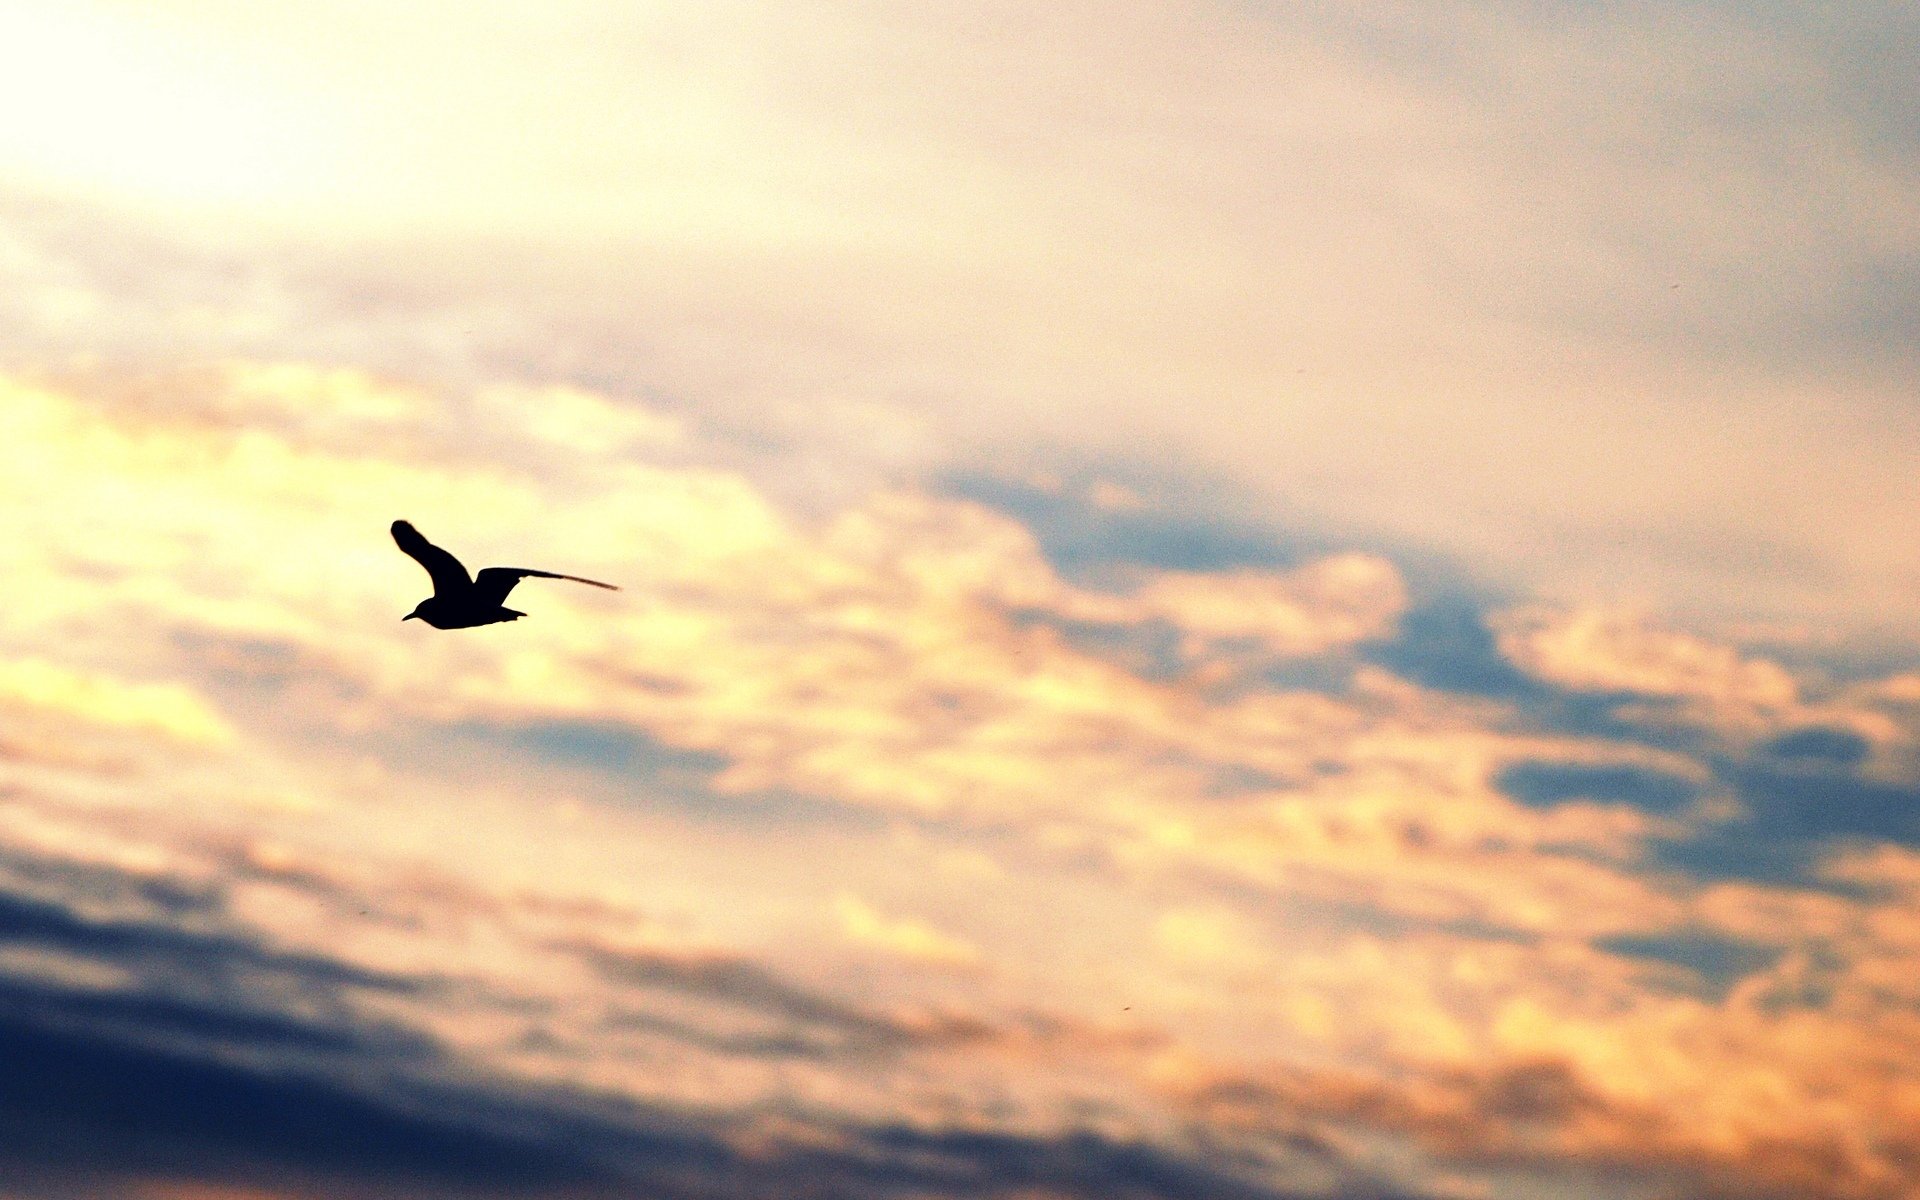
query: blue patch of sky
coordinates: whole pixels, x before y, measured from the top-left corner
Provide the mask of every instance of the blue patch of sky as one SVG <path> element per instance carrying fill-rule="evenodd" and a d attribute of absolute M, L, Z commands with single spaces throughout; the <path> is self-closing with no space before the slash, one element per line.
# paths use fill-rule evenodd
<path fill-rule="evenodd" d="M 989 473 L 960 473 L 940 481 L 939 490 L 999 511 L 1020 521 L 1034 535 L 1046 557 L 1063 576 L 1082 582 L 1103 579 L 1116 569 L 1143 568 L 1192 571 L 1286 567 L 1302 561 L 1314 547 L 1283 532 L 1248 521 L 1183 512 L 1178 506 L 1157 503 L 1134 509 L 1103 508 L 1091 498 L 1090 483 L 1100 475 L 1076 473 L 1060 486 L 1048 487 Z"/>
<path fill-rule="evenodd" d="M 1658 720 L 1664 700 L 1627 691 L 1591 692 L 1564 689 L 1523 672 L 1502 654 L 1486 615 L 1499 601 L 1480 596 L 1459 585 L 1437 587 L 1433 595 L 1415 600 L 1392 635 L 1357 647 L 1358 660 L 1376 665 L 1431 690 L 1501 702 L 1508 707 L 1512 727 L 1691 753 L 1706 753 L 1711 747 L 1711 737 L 1682 723 Z"/>
<path fill-rule="evenodd" d="M 1415 599 L 1390 636 L 1326 655 L 1262 661 L 1254 649 L 1234 687 L 1260 686 L 1344 694 L 1357 664 L 1373 664 L 1430 689 L 1508 703 L 1515 726 L 1704 753 L 1709 742 L 1685 726 L 1620 715 L 1625 703 L 1657 712 L 1659 702 L 1631 693 L 1596 694 L 1565 691 L 1527 675 L 1502 655 L 1485 614 L 1510 602 L 1464 574 L 1457 565 L 1415 547 L 1354 544 L 1236 517 L 1195 515 L 1199 484 L 1110 466 L 1060 469 L 1048 487 L 991 473 L 958 474 L 943 481 L 946 492 L 1001 511 L 1030 529 L 1054 569 L 1082 586 L 1124 589 L 1142 569 L 1190 570 L 1285 569 L 1328 553 L 1357 549 L 1387 556 L 1402 572 Z M 1192 669 L 1175 630 L 1161 622 L 1114 626 L 1074 623 L 1044 614 L 1023 615 L 1056 627 L 1075 648 L 1148 679 L 1174 679 Z M 1149 501 L 1137 509 L 1105 509 L 1092 500 L 1092 484 L 1101 479 L 1120 479 Z M 1241 497 L 1226 497 L 1218 507 L 1237 512 L 1248 508 Z"/>
<path fill-rule="evenodd" d="M 1668 773 L 1625 764 L 1594 764 L 1532 759 L 1506 767 L 1495 779 L 1496 787 L 1528 807 L 1546 808 L 1577 801 L 1625 805 L 1659 814 L 1671 814 L 1684 808 L 1700 796 L 1702 789 L 1694 781 Z"/>
<path fill-rule="evenodd" d="M 1723 774 L 1747 809 L 1751 825 L 1773 837 L 1798 841 L 1822 841 L 1840 839 L 1888 840 L 1905 845 L 1920 845 L 1920 783 L 1868 779 L 1814 758 L 1781 764 L 1757 759 L 1728 766 Z"/>
<path fill-rule="evenodd" d="M 1274 659 L 1256 645 L 1216 644 L 1209 652 L 1244 659 L 1251 670 L 1239 683 L 1338 694 L 1348 689 L 1356 664 L 1371 661 L 1433 688 L 1505 697 L 1525 693 L 1531 682 L 1502 658 L 1479 614 L 1492 601 L 1469 599 L 1478 589 L 1450 562 L 1415 547 L 1340 540 L 1241 515 L 1255 508 L 1243 495 L 1223 496 L 1195 481 L 1113 464 L 1059 469 L 1059 482 L 1044 486 L 991 472 L 957 474 L 940 481 L 943 491 L 1012 516 L 1033 534 L 1048 562 L 1064 577 L 1083 586 L 1124 590 L 1142 570 L 1223 571 L 1238 569 L 1290 569 L 1322 555 L 1355 550 L 1380 554 L 1394 562 L 1416 592 L 1433 592 L 1440 598 L 1415 607 L 1398 635 L 1363 647 L 1357 656 L 1345 651 L 1305 658 Z M 1076 648 L 1149 679 L 1175 679 L 1195 665 L 1182 651 L 1179 632 L 1160 620 L 1122 627 L 1072 622 L 1045 613 L 1020 616 L 1054 626 Z M 1092 499 L 1095 482 L 1117 479 L 1147 500 L 1141 508 L 1104 508 Z"/>
<path fill-rule="evenodd" d="M 1402 616 L 1394 636 L 1370 643 L 1361 649 L 1362 658 L 1422 686 L 1436 690 L 1514 701 L 1544 699 L 1551 689 L 1517 669 L 1500 651 L 1495 636 L 1485 620 L 1483 605 L 1463 595 L 1445 595 L 1418 603 Z"/>
<path fill-rule="evenodd" d="M 1403 616 L 1393 635 L 1360 646 L 1359 658 L 1432 690 L 1509 703 L 1520 722 L 1530 728 L 1681 750 L 1703 744 L 1688 731 L 1642 718 L 1620 715 L 1622 706 L 1631 703 L 1638 709 L 1658 708 L 1658 700 L 1629 691 L 1592 692 L 1563 689 L 1519 670 L 1501 651 L 1486 614 L 1501 602 L 1456 588 L 1418 599 Z"/>
<path fill-rule="evenodd" d="M 1498 782 L 1519 801 L 1541 807 L 1580 798 L 1631 805 L 1663 816 L 1678 813 L 1706 790 L 1730 790 L 1748 811 L 1739 819 L 1705 823 L 1650 847 L 1654 864 L 1701 877 L 1743 879 L 1845 889 L 1818 879 L 1811 869 L 1839 840 L 1920 841 L 1920 788 L 1857 778 L 1850 770 L 1866 759 L 1866 746 L 1846 730 L 1817 728 L 1789 731 L 1748 757 L 1731 757 L 1713 731 L 1667 715 L 1673 701 L 1630 691 L 1578 693 L 1528 675 L 1503 656 L 1486 614 L 1509 602 L 1466 577 L 1450 564 L 1403 547 L 1358 547 L 1383 553 L 1403 568 L 1415 600 L 1391 635 L 1333 655 L 1263 664 L 1238 683 L 1341 694 L 1358 664 L 1374 664 L 1430 689 L 1501 703 L 1511 727 L 1672 751 L 1696 758 L 1716 776 L 1712 789 L 1660 772 L 1539 762 L 1515 766 Z M 1061 574 L 1093 586 L 1124 584 L 1127 571 L 1141 569 L 1219 570 L 1243 567 L 1284 569 L 1326 552 L 1357 547 L 1236 518 L 1197 516 L 1189 498 L 1203 490 L 1188 484 L 1146 482 L 1119 469 L 1064 471 L 1061 485 L 1042 487 L 984 473 L 948 479 L 949 492 L 1003 511 L 1028 526 Z M 1171 677 L 1187 670 L 1175 632 L 1164 627 L 1077 627 L 1055 622 L 1074 645 L 1149 678 Z M 1852 657 L 1807 652 L 1790 664 L 1813 682 L 1874 677 L 1903 664 L 1884 649 L 1856 649 Z M 1092 502 L 1090 482 L 1102 478 L 1123 480 L 1150 501 L 1143 509 L 1106 509 Z"/>
<path fill-rule="evenodd" d="M 1826 886 L 1812 871 L 1822 849 L 1816 844 L 1770 836 L 1746 821 L 1710 824 L 1674 837 L 1656 838 L 1648 848 L 1649 865 L 1701 881 L 1734 881 L 1845 892 L 1851 889 Z"/>
<path fill-rule="evenodd" d="M 1815 867 L 1840 844 L 1876 841 L 1920 844 L 1920 784 L 1862 778 L 1856 770 L 1868 759 L 1870 747 L 1850 730 L 1815 726 L 1788 731 L 1745 755 L 1729 755 L 1710 730 L 1660 716 L 1671 702 L 1630 692 L 1572 693 L 1522 674 L 1503 658 L 1478 603 L 1456 593 L 1415 605 L 1394 637 L 1361 647 L 1361 657 L 1429 687 L 1506 703 L 1516 726 L 1688 754 L 1710 770 L 1714 782 L 1704 786 L 1677 775 L 1631 767 L 1537 761 L 1515 764 L 1498 777 L 1495 784 L 1519 802 L 1541 808 L 1578 799 L 1630 805 L 1657 815 L 1676 815 L 1707 791 L 1729 791 L 1745 810 L 1739 819 L 1702 824 L 1677 837 L 1657 838 L 1650 848 L 1653 864 L 1701 878 L 1736 879 L 1849 893 L 1850 887 L 1820 878 Z"/>
<path fill-rule="evenodd" d="M 1741 804 L 1741 816 L 1701 827 L 1679 837 L 1657 840 L 1651 848 L 1654 863 L 1699 877 L 1799 886 L 1848 895 L 1863 894 L 1858 886 L 1822 878 L 1816 868 L 1823 859 L 1846 846 L 1885 842 L 1920 847 L 1920 783 L 1864 778 L 1854 770 L 1855 764 L 1816 755 L 1780 756 L 1764 748 L 1752 757 L 1712 759 L 1717 778 Z"/>
<path fill-rule="evenodd" d="M 1780 664 L 1797 678 L 1802 686 L 1815 693 L 1876 680 L 1907 672 L 1920 671 L 1920 644 L 1912 639 L 1910 630 L 1900 633 L 1881 632 L 1864 634 L 1834 642 L 1822 641 L 1809 644 L 1802 641 L 1760 638 L 1742 644 L 1742 649 Z"/>
<path fill-rule="evenodd" d="M 1717 1002 L 1742 978 L 1769 967 L 1781 957 L 1782 949 L 1742 939 L 1731 938 L 1703 930 L 1688 930 L 1668 933 L 1623 935 L 1597 940 L 1594 945 L 1605 952 L 1675 968 L 1684 972 L 1691 986 L 1687 990 Z"/>
<path fill-rule="evenodd" d="M 1762 749 L 1776 758 L 1792 760 L 1812 760 L 1848 767 L 1859 766 L 1870 754 L 1870 746 L 1864 738 L 1850 730 L 1824 727 L 1808 727 L 1787 732 L 1767 742 Z"/>
<path fill-rule="evenodd" d="M 1355 552 L 1375 554 L 1391 560 L 1416 591 L 1479 593 L 1482 587 L 1451 557 L 1415 542 L 1348 532 L 1335 534 L 1279 500 L 1247 492 L 1199 469 L 1189 473 L 1142 461 L 1086 460 L 1048 461 L 1047 483 L 993 471 L 955 472 L 933 480 L 934 491 L 992 508 L 1020 522 L 1032 533 L 1049 562 L 1068 579 L 1097 587 L 1136 570 L 1223 571 L 1238 569 L 1288 569 L 1326 555 Z M 1121 484 L 1141 501 L 1136 507 L 1101 505 L 1095 498 L 1102 484 Z"/>

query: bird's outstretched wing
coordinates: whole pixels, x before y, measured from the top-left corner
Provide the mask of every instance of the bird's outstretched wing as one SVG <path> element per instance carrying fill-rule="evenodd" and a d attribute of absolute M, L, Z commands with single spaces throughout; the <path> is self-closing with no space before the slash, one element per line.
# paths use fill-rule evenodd
<path fill-rule="evenodd" d="M 392 523 L 391 532 L 396 543 L 402 551 L 420 563 L 430 575 L 436 596 L 455 596 L 466 592 L 472 583 L 463 565 L 450 553 L 430 542 L 405 520 L 397 520 Z"/>
<path fill-rule="evenodd" d="M 501 604 L 521 579 L 527 577 L 558 579 L 583 583 L 609 590 L 621 590 L 614 585 L 581 577 L 525 568 L 491 567 L 479 571 L 474 581 L 474 595 L 476 600 L 484 603 Z"/>

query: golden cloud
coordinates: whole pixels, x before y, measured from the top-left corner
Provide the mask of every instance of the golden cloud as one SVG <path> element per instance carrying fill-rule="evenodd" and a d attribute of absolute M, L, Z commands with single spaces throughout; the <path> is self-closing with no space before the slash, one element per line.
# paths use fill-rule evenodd
<path fill-rule="evenodd" d="M 79 671 L 41 658 L 0 660 L 0 703 L 13 702 L 74 718 L 84 723 L 156 732 L 189 744 L 218 747 L 234 740 L 234 729 L 198 695 L 179 682 L 139 683 L 124 681 L 103 674 Z"/>

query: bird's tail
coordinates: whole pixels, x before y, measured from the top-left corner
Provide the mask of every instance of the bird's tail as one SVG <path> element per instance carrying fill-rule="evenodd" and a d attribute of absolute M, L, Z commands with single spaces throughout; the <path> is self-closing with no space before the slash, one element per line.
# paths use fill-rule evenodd
<path fill-rule="evenodd" d="M 549 574 L 545 577 L 578 582 L 609 590 L 621 590 L 620 588 L 612 584 L 576 576 L 561 574 Z"/>
<path fill-rule="evenodd" d="M 497 572 L 500 576 L 511 577 L 516 581 L 527 577 L 564 580 L 582 583 L 609 590 L 622 590 L 616 585 L 582 577 L 523 567 L 512 567 L 508 568 L 488 568 L 480 574 L 483 582 Z"/>

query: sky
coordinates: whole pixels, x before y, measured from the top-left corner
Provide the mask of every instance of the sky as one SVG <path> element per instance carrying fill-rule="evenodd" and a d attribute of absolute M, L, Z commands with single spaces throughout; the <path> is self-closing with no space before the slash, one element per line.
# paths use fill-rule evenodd
<path fill-rule="evenodd" d="M 0 799 L 0 1200 L 959 1200 L 1897 1200 L 1920 1193 L 1920 397 L 1920 17 L 1905 3 L 1209 2 L 439 2 L 0 2 Z M 534 578 L 513 594 L 527 620 L 452 632 L 401 621 L 430 585 L 387 535 L 401 517 L 464 559 L 606 579 L 617 593 Z"/>

